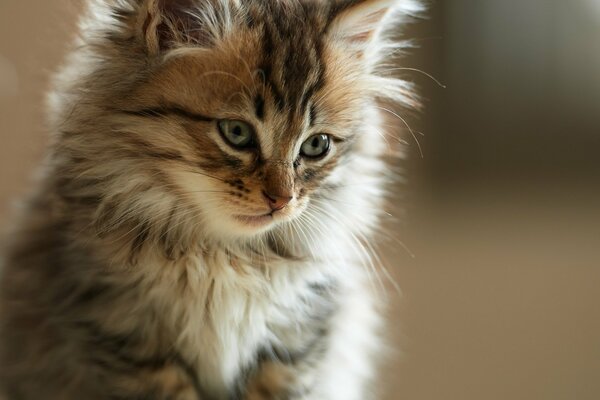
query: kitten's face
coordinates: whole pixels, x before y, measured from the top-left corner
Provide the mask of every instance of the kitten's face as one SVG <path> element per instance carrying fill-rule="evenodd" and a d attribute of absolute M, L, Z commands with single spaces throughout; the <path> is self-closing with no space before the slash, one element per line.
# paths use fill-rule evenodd
<path fill-rule="evenodd" d="M 317 20 L 299 21 L 282 14 L 263 17 L 257 12 L 253 23 L 237 27 L 235 32 L 210 48 L 175 51 L 153 73 L 119 108 L 128 110 L 131 126 L 127 130 L 141 132 L 150 152 L 161 152 L 165 155 L 155 164 L 181 195 L 182 201 L 192 203 L 201 213 L 202 221 L 211 232 L 224 236 L 251 236 L 301 216 L 311 199 L 340 167 L 352 146 L 360 124 L 361 108 L 365 100 L 358 83 L 362 69 L 360 61 L 328 41 Z M 142 133 L 140 124 L 146 124 Z"/>
<path fill-rule="evenodd" d="M 83 42 L 65 73 L 56 98 L 57 130 L 64 132 L 61 143 L 63 155 L 72 154 L 71 162 L 63 170 L 71 176 L 60 188 L 66 198 L 98 199 L 93 224 L 102 232 L 137 232 L 136 241 L 149 236 L 175 247 L 180 237 L 253 238 L 278 226 L 301 234 L 305 233 L 290 221 L 306 222 L 305 226 L 332 212 L 332 204 L 341 205 L 356 172 L 365 180 L 368 171 L 376 168 L 383 141 L 376 118 L 374 97 L 382 97 L 401 102 L 411 101 L 410 91 L 402 80 L 377 75 L 373 67 L 384 53 L 397 49 L 393 43 L 379 39 L 376 30 L 389 9 L 401 5 L 406 13 L 419 8 L 412 0 L 99 0 L 82 26 Z"/>

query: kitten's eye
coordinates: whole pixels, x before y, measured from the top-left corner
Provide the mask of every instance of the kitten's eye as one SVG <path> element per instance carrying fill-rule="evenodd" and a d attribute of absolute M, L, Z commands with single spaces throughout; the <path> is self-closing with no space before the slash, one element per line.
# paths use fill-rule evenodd
<path fill-rule="evenodd" d="M 252 146 L 254 142 L 254 133 L 252 127 L 248 124 L 242 121 L 234 120 L 222 120 L 217 123 L 221 134 L 233 147 L 240 148 L 246 148 Z"/>
<path fill-rule="evenodd" d="M 301 147 L 301 154 L 306 157 L 311 158 L 318 158 L 323 156 L 329 151 L 330 145 L 330 136 L 323 134 L 319 134 L 311 137 L 304 142 Z"/>

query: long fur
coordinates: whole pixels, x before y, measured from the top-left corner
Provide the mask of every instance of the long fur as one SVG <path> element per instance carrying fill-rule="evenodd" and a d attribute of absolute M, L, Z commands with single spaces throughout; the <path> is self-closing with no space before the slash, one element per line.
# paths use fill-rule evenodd
<path fill-rule="evenodd" d="M 0 379 L 6 397 L 17 400 L 42 399 L 297 399 L 348 400 L 369 398 L 380 321 L 371 285 L 377 259 L 369 243 L 380 219 L 387 173 L 382 157 L 387 145 L 378 100 L 391 100 L 413 108 L 418 102 L 409 84 L 385 73 L 384 62 L 409 44 L 393 40 L 388 30 L 423 11 L 419 3 L 411 0 L 204 0 L 94 0 L 82 18 L 79 35 L 49 97 L 49 117 L 53 142 L 43 174 L 17 223 L 2 261 Z M 261 153 L 235 151 L 219 136 L 215 119 L 243 119 L 254 126 Z M 266 225 L 243 224 L 232 216 L 265 213 L 264 189 L 290 193 L 291 202 Z M 325 132 L 335 137 L 329 154 L 320 161 L 298 158 L 301 144 L 313 134 Z"/>

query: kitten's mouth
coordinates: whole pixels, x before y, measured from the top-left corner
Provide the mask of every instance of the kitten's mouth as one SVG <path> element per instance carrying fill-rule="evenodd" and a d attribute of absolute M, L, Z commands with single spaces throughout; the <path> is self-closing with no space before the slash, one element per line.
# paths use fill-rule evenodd
<path fill-rule="evenodd" d="M 234 215 L 235 219 L 247 225 L 257 227 L 263 226 L 273 221 L 273 213 L 261 215 L 256 216 L 242 215 Z"/>

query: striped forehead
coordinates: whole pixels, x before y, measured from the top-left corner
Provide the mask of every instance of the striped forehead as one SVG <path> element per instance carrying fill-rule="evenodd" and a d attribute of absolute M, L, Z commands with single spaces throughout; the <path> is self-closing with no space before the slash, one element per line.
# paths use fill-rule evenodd
<path fill-rule="evenodd" d="M 299 141 L 303 135 L 308 126 L 308 122 L 306 119 L 294 118 L 290 119 L 285 113 L 275 113 L 262 125 L 262 129 L 258 129 L 257 133 L 263 158 L 270 160 L 276 159 L 281 160 L 293 161 L 297 156 Z"/>
<path fill-rule="evenodd" d="M 315 116 L 312 97 L 324 85 L 324 67 L 322 57 L 322 29 L 319 28 L 318 17 L 312 9 L 295 2 L 286 3 L 289 7 L 274 6 L 269 2 L 261 2 L 261 4 L 248 10 L 251 25 L 260 32 L 259 53 L 257 63 L 258 75 L 268 100 L 259 93 L 254 100 L 254 106 L 257 118 L 264 121 L 268 127 L 266 132 L 261 132 L 261 147 L 266 158 L 288 159 L 292 157 L 299 138 Z"/>
<path fill-rule="evenodd" d="M 261 8 L 260 20 L 262 55 L 259 62 L 260 77 L 274 99 L 273 104 L 277 112 L 286 112 L 290 119 L 304 116 L 307 112 L 311 97 L 323 84 L 324 69 L 321 57 L 321 33 L 310 8 L 297 6 L 291 9 L 286 9 L 282 7 L 270 7 L 270 2 L 265 2 Z"/>

